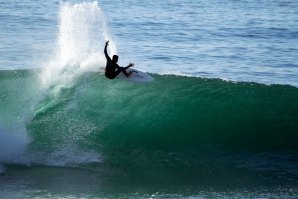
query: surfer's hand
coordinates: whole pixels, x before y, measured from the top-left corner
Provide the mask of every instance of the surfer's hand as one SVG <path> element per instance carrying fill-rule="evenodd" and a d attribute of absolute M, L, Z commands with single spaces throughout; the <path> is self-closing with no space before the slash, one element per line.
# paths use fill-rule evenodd
<path fill-rule="evenodd" d="M 134 65 L 135 64 L 130 62 L 129 65 L 129 67 L 133 67 Z"/>
<path fill-rule="evenodd" d="M 108 46 L 109 44 L 109 40 L 108 40 L 105 45 Z"/>

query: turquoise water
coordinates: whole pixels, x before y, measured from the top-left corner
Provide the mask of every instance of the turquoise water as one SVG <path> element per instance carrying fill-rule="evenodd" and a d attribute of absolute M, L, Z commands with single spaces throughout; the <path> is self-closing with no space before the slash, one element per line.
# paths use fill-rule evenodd
<path fill-rule="evenodd" d="M 265 1 L 261 3 L 256 1 L 152 1 L 148 2 L 122 1 L 71 1 L 52 1 L 38 2 L 28 0 L 4 2 L 0 7 L 0 69 L 0 198 L 296 198 L 298 174 L 297 153 L 298 128 L 297 49 L 297 1 Z M 102 68 L 105 64 L 103 52 L 104 41 L 110 39 L 110 54 L 119 53 L 121 65 L 133 60 L 137 68 L 150 73 L 155 81 L 148 84 L 139 84 L 118 80 L 112 81 L 105 79 Z"/>
<path fill-rule="evenodd" d="M 298 92 L 296 87 L 276 85 L 269 86 L 255 83 L 236 83 L 215 79 L 152 74 L 156 81 L 149 84 L 136 84 L 119 80 L 107 81 L 102 72 L 88 72 L 75 79 L 69 87 L 52 86 L 45 91 L 37 91 L 40 71 L 24 70 L 1 71 L 0 83 L 6 87 L 0 91 L 1 101 L 8 105 L 1 107 L 0 118 L 4 127 L 1 131 L 1 159 L 3 163 L 1 169 L 1 197 L 40 197 L 51 198 L 64 197 L 149 198 L 153 195 L 158 198 L 211 197 L 254 197 L 285 198 L 297 196 L 297 142 L 298 106 L 297 102 Z"/>

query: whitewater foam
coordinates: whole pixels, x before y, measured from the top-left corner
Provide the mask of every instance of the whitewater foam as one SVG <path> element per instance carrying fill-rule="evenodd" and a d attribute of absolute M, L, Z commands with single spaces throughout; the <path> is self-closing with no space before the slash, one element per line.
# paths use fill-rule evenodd
<path fill-rule="evenodd" d="M 29 143 L 29 139 L 27 138 L 26 133 L 11 133 L 4 129 L 5 128 L 0 127 L 0 164 L 3 163 L 18 163 L 23 162 L 23 156 L 25 152 L 27 144 Z"/>
<path fill-rule="evenodd" d="M 82 164 L 97 163 L 99 163 L 103 161 L 103 159 L 101 155 L 95 152 L 88 152 L 80 150 L 71 149 L 71 147 L 66 147 L 64 148 L 60 148 L 50 153 L 40 152 L 33 152 L 30 156 L 30 162 L 31 164 L 40 165 L 52 166 L 61 167 L 75 167 Z"/>
<path fill-rule="evenodd" d="M 5 128 L 0 128 L 0 174 L 5 173 L 6 169 L 4 165 L 5 164 L 37 165 L 56 166 L 62 167 L 65 166 L 69 167 L 76 166 L 82 164 L 94 163 L 98 163 L 103 161 L 101 155 L 96 152 L 89 151 L 75 150 L 72 146 L 68 147 L 66 146 L 59 148 L 54 151 L 49 153 L 27 149 L 28 144 L 30 143 L 26 133 L 17 134 L 11 133 L 4 129 Z"/>

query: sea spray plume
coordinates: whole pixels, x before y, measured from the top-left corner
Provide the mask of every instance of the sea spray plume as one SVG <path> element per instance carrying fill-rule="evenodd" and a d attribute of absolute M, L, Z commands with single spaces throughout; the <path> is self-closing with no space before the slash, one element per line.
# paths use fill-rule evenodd
<path fill-rule="evenodd" d="M 104 66 L 105 60 L 102 50 L 105 41 L 110 39 L 111 45 L 111 54 L 115 54 L 117 53 L 115 45 L 109 36 L 108 33 L 104 15 L 99 6 L 97 1 L 92 2 L 74 3 L 65 2 L 61 3 L 59 15 L 59 28 L 57 42 L 58 42 L 55 56 L 44 68 L 41 78 L 43 89 L 46 90 L 54 86 L 55 93 L 64 87 L 70 87 L 72 84 L 75 78 L 84 72 L 89 71 L 98 70 L 99 66 Z"/>
<path fill-rule="evenodd" d="M 35 117 L 32 123 L 30 129 L 42 114 L 46 124 L 51 126 L 53 123 L 46 118 L 53 108 L 63 100 L 63 88 L 72 88 L 79 77 L 85 72 L 97 70 L 105 64 L 105 58 L 103 54 L 103 47 L 106 40 L 111 40 L 111 53 L 116 55 L 116 49 L 114 44 L 108 34 L 104 16 L 96 1 L 89 3 L 73 3 L 65 2 L 61 3 L 58 19 L 59 19 L 59 28 L 57 38 L 57 48 L 52 60 L 45 65 L 40 76 L 41 82 L 41 92 L 43 96 L 40 98 L 39 103 L 35 110 Z M 101 157 L 97 152 L 81 149 L 77 140 L 83 140 L 85 135 L 88 134 L 88 130 L 76 132 L 76 122 L 71 122 L 67 124 L 62 121 L 62 126 L 57 130 L 58 135 L 53 135 L 49 129 L 43 129 L 38 132 L 43 136 L 57 136 L 55 144 L 49 146 L 41 145 L 39 149 L 34 148 L 31 158 L 31 163 L 51 165 L 69 165 L 78 164 L 82 162 L 101 162 Z M 63 127 L 70 124 L 72 130 L 70 132 Z M 54 116 L 59 119 L 64 113 L 62 112 Z M 93 124 L 88 124 L 89 129 Z M 38 140 L 35 136 L 34 134 L 34 140 Z"/>

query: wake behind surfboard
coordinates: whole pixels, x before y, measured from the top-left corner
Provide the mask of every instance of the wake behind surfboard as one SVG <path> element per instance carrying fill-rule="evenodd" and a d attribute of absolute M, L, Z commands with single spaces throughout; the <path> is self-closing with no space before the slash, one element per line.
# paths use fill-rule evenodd
<path fill-rule="evenodd" d="M 134 82 L 143 83 L 150 82 L 154 80 L 150 75 L 144 72 L 134 69 L 129 68 L 126 70 L 129 74 L 132 70 L 132 74 L 128 77 L 127 77 L 121 72 L 117 77 L 118 79 Z"/>

